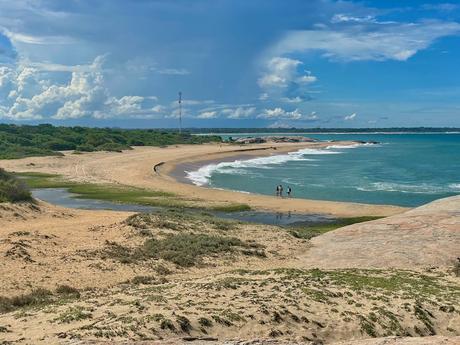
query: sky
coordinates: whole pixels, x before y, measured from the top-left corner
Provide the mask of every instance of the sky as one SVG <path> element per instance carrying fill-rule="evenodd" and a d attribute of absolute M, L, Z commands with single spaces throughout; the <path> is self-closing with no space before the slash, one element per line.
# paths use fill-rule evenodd
<path fill-rule="evenodd" d="M 460 2 L 375 0 L 371 1 L 291 0 L 0 0 L 0 122 L 24 124 L 47 123 L 58 125 L 74 125 L 140 128 L 178 127 L 178 91 L 183 95 L 183 127 L 392 127 L 439 126 L 460 127 Z"/>

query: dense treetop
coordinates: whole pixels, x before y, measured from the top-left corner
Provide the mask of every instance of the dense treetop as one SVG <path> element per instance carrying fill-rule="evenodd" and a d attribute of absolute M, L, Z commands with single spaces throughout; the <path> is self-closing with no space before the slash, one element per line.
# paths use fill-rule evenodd
<path fill-rule="evenodd" d="M 0 124 L 0 159 L 10 159 L 30 156 L 61 155 L 59 151 L 72 150 L 83 152 L 102 151 L 120 151 L 124 149 L 129 149 L 133 146 L 159 146 L 177 144 L 198 144 L 208 142 L 220 142 L 221 138 L 217 136 L 203 136 L 193 135 L 188 132 L 180 133 L 176 131 L 168 130 L 134 129 L 93 128 L 81 127 L 57 127 L 47 124 L 35 126 L 26 125 L 22 126 L 7 124 Z"/>

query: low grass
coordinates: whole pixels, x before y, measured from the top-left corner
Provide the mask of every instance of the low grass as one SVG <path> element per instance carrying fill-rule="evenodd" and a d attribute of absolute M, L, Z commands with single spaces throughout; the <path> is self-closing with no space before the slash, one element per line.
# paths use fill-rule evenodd
<path fill-rule="evenodd" d="M 215 206 L 211 208 L 215 211 L 224 212 L 237 212 L 250 211 L 251 209 L 251 207 L 249 205 L 245 204 L 229 204 L 231 205 L 227 205 Z"/>
<path fill-rule="evenodd" d="M 290 269 L 276 269 L 275 273 L 281 275 L 287 279 L 294 279 L 301 278 L 311 282 L 315 282 L 322 286 L 330 285 L 337 286 L 343 286 L 358 292 L 369 291 L 385 293 L 404 293 L 414 298 L 426 298 L 432 296 L 445 296 L 447 300 L 460 300 L 460 287 L 440 278 L 442 277 L 430 276 L 410 271 L 394 270 L 378 270 L 354 269 L 326 270 L 314 269 L 310 270 Z"/>
<path fill-rule="evenodd" d="M 206 207 L 197 207 L 196 204 L 180 198 L 173 193 L 149 190 L 122 185 L 106 184 L 81 183 L 66 181 L 59 175 L 33 172 L 21 172 L 14 175 L 22 180 L 28 188 L 34 189 L 47 188 L 66 188 L 71 193 L 76 194 L 76 198 L 101 200 L 120 203 L 133 204 L 148 206 L 170 208 L 199 208 L 206 209 Z M 209 207 L 210 210 L 226 212 L 236 212 L 250 210 L 249 206 L 245 204 L 232 204 L 226 205 Z"/>
<path fill-rule="evenodd" d="M 155 202 L 147 199 L 149 198 L 168 197 L 174 197 L 175 194 L 157 191 L 150 191 L 142 189 L 120 185 L 113 185 L 70 182 L 64 180 L 58 175 L 30 172 L 28 173 L 16 173 L 15 175 L 23 179 L 29 188 L 67 188 L 72 193 L 77 194 L 77 198 L 95 199 L 125 203 L 132 203 L 148 205 Z"/>
<path fill-rule="evenodd" d="M 174 208 L 170 208 L 151 213 L 136 214 L 127 218 L 124 222 L 140 231 L 156 228 L 178 231 L 190 231 L 194 230 L 201 231 L 207 227 L 222 231 L 226 231 L 236 229 L 239 223 L 235 221 L 218 218 L 211 214 L 204 212 Z"/>
<path fill-rule="evenodd" d="M 325 223 L 316 224 L 304 226 L 297 226 L 289 228 L 290 234 L 298 238 L 306 239 L 310 239 L 314 237 L 337 229 L 346 226 L 354 224 L 359 223 L 370 221 L 382 218 L 377 216 L 360 216 L 362 217 L 339 218 L 331 222 Z"/>
<path fill-rule="evenodd" d="M 39 288 L 34 290 L 29 293 L 11 297 L 0 296 L 0 313 L 7 313 L 18 309 L 25 308 L 41 307 L 61 301 L 71 301 L 80 298 L 80 292 L 75 288 L 65 285 L 61 285 L 56 289 L 55 293 L 47 289 Z"/>
<path fill-rule="evenodd" d="M 264 250 L 253 244 L 249 244 L 234 237 L 187 233 L 179 233 L 175 235 L 168 235 L 164 238 L 160 239 L 151 238 L 145 241 L 142 246 L 135 248 L 129 248 L 114 242 L 107 242 L 107 246 L 103 253 L 103 258 L 111 258 L 119 261 L 123 263 L 134 263 L 138 261 L 152 259 L 162 259 L 173 263 L 181 267 L 190 267 L 203 264 L 202 257 L 225 253 L 233 253 L 239 249 L 242 254 L 249 255 L 254 255 L 253 252 L 257 251 L 259 257 Z"/>
<path fill-rule="evenodd" d="M 70 323 L 78 321 L 80 321 L 92 318 L 92 314 L 90 311 L 83 307 L 79 306 L 73 306 L 69 308 L 64 312 L 57 317 L 54 321 L 60 323 Z"/>

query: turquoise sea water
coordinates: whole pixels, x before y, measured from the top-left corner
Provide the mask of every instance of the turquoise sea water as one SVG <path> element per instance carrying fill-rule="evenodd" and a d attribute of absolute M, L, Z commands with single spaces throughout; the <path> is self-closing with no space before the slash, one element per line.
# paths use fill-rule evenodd
<path fill-rule="evenodd" d="M 327 150 L 306 150 L 273 156 L 208 165 L 187 174 L 193 183 L 212 187 L 270 195 L 274 195 L 276 185 L 291 186 L 293 193 L 293 197 L 326 200 L 346 201 L 407 206 L 417 206 L 439 198 L 460 194 L 460 134 L 306 134 L 306 136 L 322 140 L 354 140 L 377 141 L 382 144 L 357 146 L 353 148 L 336 147 L 333 143 Z M 231 135 L 237 137 L 242 135 Z"/>

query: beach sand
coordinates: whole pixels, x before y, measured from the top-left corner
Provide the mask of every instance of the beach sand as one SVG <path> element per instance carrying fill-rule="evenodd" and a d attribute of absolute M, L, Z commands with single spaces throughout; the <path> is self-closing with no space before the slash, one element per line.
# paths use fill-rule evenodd
<path fill-rule="evenodd" d="M 177 181 L 172 175 L 182 164 L 201 164 L 205 161 L 276 154 L 324 144 L 286 144 L 253 146 L 241 148 L 228 145 L 175 146 L 164 148 L 141 147 L 121 153 L 66 154 L 62 157 L 39 157 L 0 162 L 0 166 L 9 170 L 54 173 L 74 181 L 117 184 L 173 192 L 188 200 L 199 200 L 209 203 L 246 203 L 256 208 L 275 211 L 291 211 L 349 216 L 366 215 L 393 215 L 387 218 L 348 226 L 308 240 L 300 238 L 288 229 L 274 226 L 232 222 L 211 218 L 200 212 L 164 211 L 159 214 L 135 214 L 126 212 L 71 210 L 40 202 L 36 204 L 0 204 L 0 340 L 22 344 L 179 344 L 198 339 L 194 344 L 316 344 L 349 344 L 442 345 L 458 344 L 460 332 L 460 293 L 459 282 L 453 271 L 460 239 L 458 234 L 460 197 L 446 198 L 406 212 L 400 207 L 279 198 L 203 188 Z M 183 252 L 198 253 L 185 238 L 215 237 L 238 244 L 219 252 L 210 251 L 206 239 L 198 249 L 207 251 L 194 257 L 189 265 L 177 263 Z M 153 247 L 152 256 L 139 255 L 150 239 L 158 244 L 172 239 L 174 246 Z M 28 294 L 39 288 L 49 289 L 49 300 L 31 302 Z M 79 296 L 58 292 L 61 285 L 78 290 Z M 412 338 L 382 338 L 390 335 L 407 336 Z"/>
<path fill-rule="evenodd" d="M 204 161 L 227 159 L 237 157 L 253 157 L 275 155 L 287 152 L 291 152 L 304 148 L 311 148 L 318 149 L 327 147 L 332 144 L 325 142 L 301 143 L 260 144 L 240 146 L 225 144 L 181 145 L 162 148 L 156 147 L 136 147 L 132 150 L 120 153 L 106 152 L 99 152 L 80 154 L 65 153 L 64 157 L 34 157 L 15 160 L 0 160 L 0 166 L 10 171 L 25 172 L 38 172 L 60 174 L 67 180 L 97 183 L 112 183 L 160 191 L 170 192 L 178 195 L 181 199 L 208 203 L 247 204 L 253 209 L 282 212 L 325 214 L 341 217 L 366 216 L 387 216 L 397 214 L 407 210 L 407 208 L 388 205 L 375 205 L 341 202 L 300 199 L 294 198 L 281 200 L 273 196 L 243 193 L 239 192 L 206 188 L 193 185 L 180 179 L 177 169 L 185 164 L 199 166 Z M 345 142 L 334 142 L 335 145 L 351 145 L 355 142 L 343 141 Z"/>
<path fill-rule="evenodd" d="M 20 344 L 150 344 L 152 340 L 158 343 L 181 344 L 188 338 L 210 338 L 218 340 L 208 344 L 323 344 L 362 339 L 363 344 L 457 344 L 460 320 L 459 281 L 451 272 L 453 257 L 459 244 L 457 211 L 460 201 L 458 197 L 443 200 L 389 219 L 395 228 L 383 229 L 379 220 L 336 230 L 311 241 L 297 238 L 286 229 L 264 225 L 235 223 L 177 212 L 166 211 L 160 215 L 132 215 L 124 212 L 70 210 L 46 204 L 0 204 L 0 340 Z M 190 267 L 175 265 L 170 257 L 130 257 L 150 239 L 161 241 L 171 237 L 178 241 L 185 234 L 238 239 L 249 246 L 197 256 Z M 30 303 L 26 294 L 38 288 L 47 289 L 52 293 L 52 301 Z M 365 338 L 393 335 L 427 336 L 434 334 L 442 336 L 429 341 L 424 337 L 397 341 Z M 57 288 L 64 285 L 79 291 L 79 297 L 61 293 Z M 372 229 L 378 230 L 379 243 L 373 241 Z M 417 228 L 423 228 L 419 236 Z M 403 230 L 403 241 L 399 230 Z"/>

